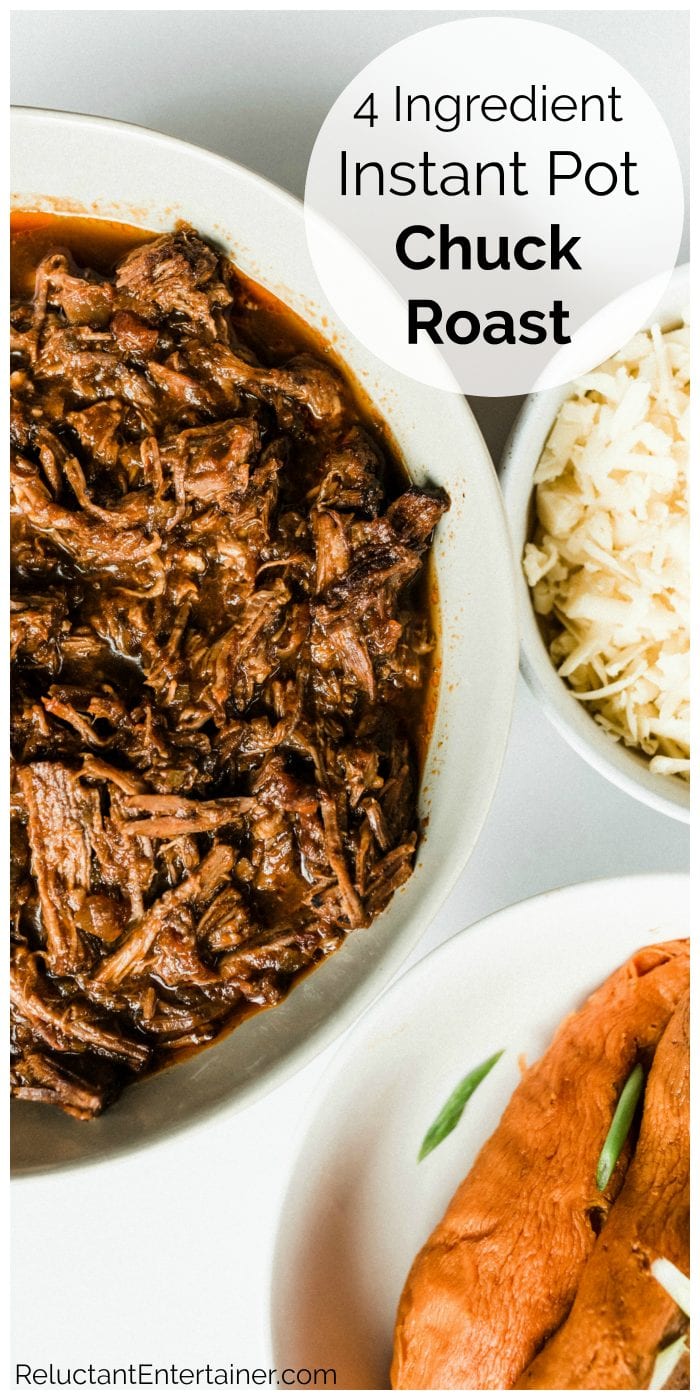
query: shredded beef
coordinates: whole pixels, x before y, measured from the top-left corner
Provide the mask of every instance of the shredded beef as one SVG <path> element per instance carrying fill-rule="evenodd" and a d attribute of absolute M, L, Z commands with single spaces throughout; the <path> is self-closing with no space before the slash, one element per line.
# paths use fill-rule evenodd
<path fill-rule="evenodd" d="M 396 468 L 365 425 L 350 386 L 323 352 L 264 356 L 264 333 L 247 339 L 237 312 L 242 301 L 251 324 L 251 294 L 236 271 L 192 229 L 183 228 L 132 249 L 108 276 L 78 266 L 68 252 L 53 248 L 36 266 L 34 296 L 12 305 L 12 1093 L 87 1120 L 102 1111 L 128 1083 L 188 1047 L 204 1045 L 254 1009 L 278 1004 L 298 977 L 376 917 L 411 872 L 417 842 L 418 724 L 432 638 L 420 580 L 434 528 L 449 504 L 443 491 L 401 487 Z"/>

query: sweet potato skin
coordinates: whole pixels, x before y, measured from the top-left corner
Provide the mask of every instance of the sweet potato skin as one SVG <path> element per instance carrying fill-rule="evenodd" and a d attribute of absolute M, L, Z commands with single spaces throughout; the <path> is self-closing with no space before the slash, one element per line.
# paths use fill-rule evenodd
<path fill-rule="evenodd" d="M 603 1194 L 595 1186 L 596 1166 L 621 1087 L 637 1060 L 649 1060 L 689 981 L 689 951 L 687 939 L 642 948 L 598 988 L 581 1008 L 563 1022 L 543 1058 L 525 1073 L 492 1137 L 487 1142 L 410 1271 L 397 1312 L 391 1382 L 396 1389 L 509 1389 L 570 1310 L 583 1269 L 624 1177 L 620 1167 Z"/>
<path fill-rule="evenodd" d="M 574 1304 L 566 1321 L 517 1382 L 518 1389 L 576 1389 L 603 1390 L 648 1388 L 657 1353 L 681 1331 L 684 1317 L 649 1270 L 655 1258 L 666 1257 L 685 1273 L 689 1272 L 689 998 L 681 1001 L 660 1041 L 647 1084 L 640 1137 L 619 1198 L 583 1272 Z"/>

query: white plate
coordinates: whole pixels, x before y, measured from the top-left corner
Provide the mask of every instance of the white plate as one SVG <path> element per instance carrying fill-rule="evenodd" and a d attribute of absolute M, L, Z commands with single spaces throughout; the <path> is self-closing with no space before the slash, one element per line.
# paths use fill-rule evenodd
<path fill-rule="evenodd" d="M 567 887 L 507 908 L 449 940 L 396 983 L 369 1011 L 343 1043 L 324 1081 L 293 1172 L 278 1231 L 271 1289 L 272 1348 L 276 1367 L 334 1367 L 339 1389 L 387 1389 L 395 1308 L 409 1267 L 486 1138 L 494 1130 L 519 1078 L 518 1055 L 532 1062 L 543 1053 L 561 1019 L 641 945 L 688 934 L 688 880 L 683 875 L 648 875 L 606 880 Z M 415 1157 L 425 1132 L 461 1076 L 503 1046 L 506 1053 L 474 1095 L 455 1131 L 419 1165 Z"/>
<path fill-rule="evenodd" d="M 279 296 L 330 341 L 385 418 L 414 481 L 432 480 L 449 490 L 452 508 L 435 535 L 434 557 L 443 627 L 437 712 L 420 792 L 420 815 L 427 823 L 414 874 L 370 928 L 350 936 L 341 950 L 297 986 L 282 1005 L 257 1016 L 208 1049 L 130 1088 L 113 1108 L 93 1122 L 79 1123 L 44 1105 L 15 1103 L 12 1116 L 13 1167 L 20 1173 L 79 1166 L 131 1151 L 217 1113 L 238 1110 L 302 1065 L 351 1023 L 387 984 L 436 913 L 470 855 L 491 802 L 505 749 L 517 670 L 517 637 L 512 560 L 498 482 L 485 444 L 463 396 L 434 390 L 404 378 L 376 360 L 344 330 L 318 285 L 307 251 L 302 204 L 260 177 L 226 159 L 145 129 L 97 118 L 21 109 L 12 115 L 13 203 L 20 208 L 81 212 L 159 230 L 184 218 L 230 250 L 241 268 Z M 347 276 L 357 276 L 357 268 L 348 252 Z"/>

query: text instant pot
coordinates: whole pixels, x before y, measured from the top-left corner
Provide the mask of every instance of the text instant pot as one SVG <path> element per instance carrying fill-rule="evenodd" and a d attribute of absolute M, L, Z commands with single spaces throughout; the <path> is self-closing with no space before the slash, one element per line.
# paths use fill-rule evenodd
<path fill-rule="evenodd" d="M 647 91 L 614 57 L 569 30 L 524 19 L 489 16 L 459 19 L 416 31 L 381 53 L 350 81 L 328 112 L 313 146 L 305 188 L 306 236 L 316 276 L 337 317 L 379 361 L 434 388 L 497 396 L 547 389 L 580 377 L 620 348 L 654 310 L 676 259 L 683 223 L 683 183 L 671 136 Z"/>
<path fill-rule="evenodd" d="M 395 239 L 395 256 L 404 268 L 418 272 L 429 268 L 491 271 L 519 268 L 525 271 L 558 270 L 564 265 L 581 272 L 585 253 L 580 234 L 553 221 L 546 237 L 532 231 L 516 237 L 509 233 L 479 231 L 478 201 L 485 196 L 513 200 L 538 192 L 553 198 L 570 183 L 581 184 L 592 200 L 638 196 L 638 162 L 628 149 L 615 163 L 604 159 L 606 123 L 622 122 L 622 96 L 613 85 L 607 93 L 548 95 L 547 84 L 535 85 L 512 95 L 443 93 L 433 97 L 396 86 L 391 112 L 383 112 L 374 92 L 369 92 L 353 115 L 372 130 L 388 119 L 397 127 L 419 124 L 426 132 L 426 148 L 417 160 L 358 160 L 345 147 L 339 155 L 339 193 L 344 200 L 362 200 L 365 195 L 409 202 L 413 196 L 454 198 L 458 205 L 454 223 L 408 222 Z M 435 343 L 470 344 L 480 337 L 485 344 L 540 344 L 549 337 L 557 346 L 571 343 L 566 327 L 569 313 L 562 300 L 556 297 L 549 306 L 524 309 L 518 318 L 497 306 L 478 317 L 468 306 L 450 307 L 432 299 L 410 298 L 407 304 L 409 344 L 425 334 Z M 475 115 L 490 123 L 550 123 L 558 126 L 576 120 L 598 124 L 601 130 L 601 158 L 589 161 L 558 135 L 535 168 L 515 148 L 500 159 L 481 159 L 469 142 L 469 125 Z M 442 133 L 465 132 L 464 159 L 441 159 L 439 147 Z"/>

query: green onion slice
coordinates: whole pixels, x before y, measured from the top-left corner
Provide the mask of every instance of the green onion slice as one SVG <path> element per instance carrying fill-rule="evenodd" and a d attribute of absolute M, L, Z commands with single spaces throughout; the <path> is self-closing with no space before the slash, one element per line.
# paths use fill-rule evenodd
<path fill-rule="evenodd" d="M 665 1290 L 679 1309 L 690 1317 L 690 1280 L 681 1270 L 668 1259 L 664 1257 L 659 1257 L 651 1264 L 651 1274 Z"/>
<path fill-rule="evenodd" d="M 644 1083 L 644 1069 L 639 1063 L 632 1071 L 623 1088 L 597 1165 L 596 1184 L 599 1190 L 604 1190 L 610 1180 L 628 1135 L 635 1111 Z"/>
<path fill-rule="evenodd" d="M 688 1349 L 688 1338 L 686 1334 L 670 1344 L 658 1353 L 648 1389 L 653 1390 L 663 1390 L 670 1379 L 678 1364 Z"/>
<path fill-rule="evenodd" d="M 500 1050 L 475 1068 L 459 1083 L 444 1105 L 423 1139 L 418 1156 L 419 1162 L 432 1152 L 456 1127 L 469 1100 L 475 1091 L 501 1057 L 504 1052 Z"/>

